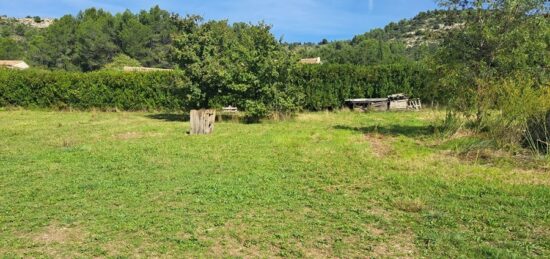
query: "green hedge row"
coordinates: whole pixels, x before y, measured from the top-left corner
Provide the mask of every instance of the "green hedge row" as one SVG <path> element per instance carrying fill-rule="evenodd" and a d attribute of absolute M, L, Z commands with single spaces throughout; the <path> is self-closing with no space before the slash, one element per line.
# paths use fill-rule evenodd
<path fill-rule="evenodd" d="M 305 99 L 302 106 L 309 110 L 321 110 L 341 107 L 346 99 L 355 98 L 369 98 L 386 97 L 392 94 L 403 93 L 413 97 L 422 98 L 425 100 L 432 100 L 435 98 L 430 91 L 434 76 L 429 70 L 422 66 L 414 64 L 399 65 L 375 66 L 367 67 L 363 66 L 345 65 L 302 66 L 298 69 L 293 83 L 302 86 L 305 94 Z"/>
<path fill-rule="evenodd" d="M 0 70 L 0 106 L 13 106 L 62 109 L 66 108 L 85 109 L 95 108 L 102 109 L 143 110 L 178 110 L 185 109 L 194 103 L 199 92 L 183 74 L 175 72 L 129 73 L 109 71 L 103 71 L 87 73 L 57 71 L 31 70 L 21 71 L 9 70 Z"/>
<path fill-rule="evenodd" d="M 102 71 L 86 73 L 57 71 L 31 70 L 20 71 L 10 70 L 0 70 L 0 106 L 14 106 L 63 109 L 67 108 L 82 109 L 96 108 L 101 109 L 140 110 L 185 110 L 196 107 L 206 98 L 214 97 L 205 95 L 208 91 L 190 80 L 181 72 L 128 73 L 112 71 Z M 307 110 L 320 110 L 342 107 L 346 98 L 383 97 L 396 93 L 402 93 L 430 100 L 434 98 L 430 93 L 430 83 L 433 77 L 428 70 L 419 65 L 399 65 L 368 67 L 345 65 L 298 66 L 293 72 L 287 84 L 299 98 L 293 99 L 296 103 L 291 106 Z M 222 100 L 224 96 L 213 96 Z"/>

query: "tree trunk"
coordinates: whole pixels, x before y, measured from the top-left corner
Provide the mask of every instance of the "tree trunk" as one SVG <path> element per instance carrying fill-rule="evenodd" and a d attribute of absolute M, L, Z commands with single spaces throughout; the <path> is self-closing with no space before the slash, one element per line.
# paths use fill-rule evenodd
<path fill-rule="evenodd" d="M 215 110 L 206 110 L 192 110 L 190 116 L 191 129 L 190 132 L 191 135 L 208 134 L 212 133 L 214 129 L 215 115 Z"/>

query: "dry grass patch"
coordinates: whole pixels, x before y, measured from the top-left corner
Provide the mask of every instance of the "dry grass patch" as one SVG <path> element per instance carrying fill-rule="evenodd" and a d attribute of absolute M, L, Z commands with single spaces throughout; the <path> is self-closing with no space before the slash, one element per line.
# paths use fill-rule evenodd
<path fill-rule="evenodd" d="M 158 137 L 162 135 L 161 133 L 153 133 L 133 132 L 124 132 L 126 133 L 122 133 L 114 135 L 113 137 L 118 140 L 125 140 L 140 139 L 150 137 Z"/>
<path fill-rule="evenodd" d="M 394 141 L 390 138 L 381 134 L 375 133 L 364 134 L 364 141 L 366 141 L 370 143 L 372 152 L 375 156 L 381 158 L 391 154 L 394 151 L 391 147 L 391 142 Z"/>
<path fill-rule="evenodd" d="M 52 224 L 47 227 L 40 233 L 39 233 L 31 238 L 36 242 L 47 245 L 56 244 L 75 244 L 82 243 L 87 235 L 87 233 L 81 229 L 77 227 L 70 227 L 62 226 L 58 224 Z"/>
<path fill-rule="evenodd" d="M 525 170 L 521 169 L 519 170 L 515 170 L 510 177 L 506 177 L 505 182 L 506 183 L 514 185 L 524 185 L 541 186 L 545 186 L 550 187 L 550 171 L 530 170 Z"/>
<path fill-rule="evenodd" d="M 63 138 L 60 142 L 59 146 L 63 148 L 69 148 L 77 146 L 78 142 L 75 140 L 71 138 Z"/>
<path fill-rule="evenodd" d="M 320 122 L 332 120 L 330 119 L 334 117 L 334 113 L 333 113 L 326 111 L 325 112 L 309 113 L 304 113 L 298 114 L 295 118 L 296 121 L 307 122 Z"/>
<path fill-rule="evenodd" d="M 20 249 L 12 250 L 9 252 L 16 254 L 22 258 L 29 257 L 33 254 L 32 257 L 40 256 L 38 257 L 53 258 L 78 258 L 83 256 L 82 251 L 78 248 L 85 246 L 86 240 L 89 236 L 88 232 L 77 226 L 64 226 L 58 223 L 53 223 L 48 226 L 44 227 L 41 231 L 37 232 L 25 233 L 17 236 L 23 240 L 29 240 L 32 244 L 32 249 Z"/>
<path fill-rule="evenodd" d="M 385 239 L 374 247 L 371 255 L 375 258 L 416 258 L 418 253 L 417 247 L 414 242 L 415 238 L 414 234 L 410 231 L 406 231 L 389 237 Z"/>
<path fill-rule="evenodd" d="M 251 258 L 263 258 L 267 256 L 260 248 L 255 245 L 249 244 L 245 244 L 241 241 L 232 237 L 225 236 L 223 239 L 215 241 L 212 245 L 209 250 L 209 254 L 214 258 L 234 257 Z M 276 255 L 275 250 L 270 251 L 271 256 Z"/>

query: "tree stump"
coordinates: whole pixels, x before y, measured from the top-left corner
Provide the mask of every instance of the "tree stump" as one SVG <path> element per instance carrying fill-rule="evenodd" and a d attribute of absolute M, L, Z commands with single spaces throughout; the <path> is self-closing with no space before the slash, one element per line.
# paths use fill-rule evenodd
<path fill-rule="evenodd" d="M 215 110 L 207 110 L 203 109 L 201 110 L 192 110 L 190 114 L 190 120 L 191 126 L 190 133 L 191 135 L 210 134 L 214 131 L 215 114 Z"/>

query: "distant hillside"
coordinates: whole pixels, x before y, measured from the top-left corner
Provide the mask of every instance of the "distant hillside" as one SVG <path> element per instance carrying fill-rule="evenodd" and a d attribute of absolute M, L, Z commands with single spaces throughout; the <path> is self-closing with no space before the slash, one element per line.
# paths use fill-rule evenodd
<path fill-rule="evenodd" d="M 193 17 L 185 18 L 161 9 L 157 6 L 147 11 L 143 11 L 135 14 L 129 11 L 113 14 L 100 9 L 93 8 L 82 11 L 76 16 L 68 15 L 55 20 L 40 17 L 12 18 L 0 15 L 0 59 L 23 59 L 33 66 L 56 69 L 77 70 L 87 71 L 100 69 L 113 61 L 116 56 L 124 55 L 148 67 L 170 68 L 174 66 L 170 56 L 174 36 L 184 32 L 196 22 Z M 437 10 L 419 13 L 416 17 L 391 23 L 380 29 L 375 29 L 347 40 L 331 42 L 324 40 L 319 43 L 301 43 L 287 44 L 288 48 L 302 58 L 321 57 L 323 63 L 330 64 L 378 65 L 400 63 L 421 60 L 430 55 L 447 32 L 461 27 L 464 23 L 466 12 Z"/>
<path fill-rule="evenodd" d="M 304 58 L 309 57 L 321 57 L 325 63 L 354 64 L 369 65 L 377 64 L 392 63 L 409 60 L 418 60 L 424 57 L 435 48 L 445 34 L 454 29 L 461 28 L 464 24 L 465 16 L 468 12 L 460 11 L 451 11 L 435 10 L 420 13 L 415 17 L 411 19 L 405 19 L 398 22 L 392 22 L 381 29 L 375 29 L 357 36 L 350 40 L 329 42 L 325 40 L 317 44 L 309 43 L 297 43 L 289 44 L 289 48 L 294 51 L 300 56 Z"/>
<path fill-rule="evenodd" d="M 436 43 L 449 31 L 463 26 L 465 18 L 466 12 L 460 11 L 450 11 L 437 10 L 433 11 L 422 12 L 412 19 L 405 19 L 398 22 L 397 23 L 393 22 L 387 25 L 382 31 L 376 30 L 357 36 L 352 40 L 352 44 L 358 43 L 366 38 L 378 38 L 381 36 L 383 40 L 396 40 L 403 43 L 409 48 L 418 46 L 427 43 Z"/>
<path fill-rule="evenodd" d="M 49 26 L 54 22 L 50 19 L 43 19 L 38 17 L 34 18 L 12 18 L 5 16 L 0 16 L 0 59 L 24 59 L 30 47 L 30 40 L 45 28 Z"/>
<path fill-rule="evenodd" d="M 26 25 L 33 28 L 46 28 L 53 24 L 53 23 L 56 19 L 49 18 L 45 18 L 37 16 L 33 17 L 28 16 L 24 18 L 20 18 L 8 17 L 5 15 L 1 16 L 0 17 L 0 26 L 15 25 L 19 24 L 24 25 Z"/>
<path fill-rule="evenodd" d="M 16 19 L 17 22 L 21 24 L 23 24 L 36 28 L 46 28 L 53 24 L 54 20 L 55 19 L 48 18 L 34 17 L 32 18 L 29 17 L 25 18 L 20 18 Z"/>

